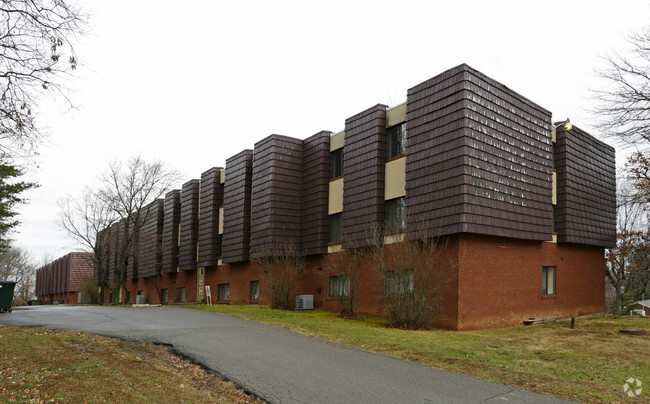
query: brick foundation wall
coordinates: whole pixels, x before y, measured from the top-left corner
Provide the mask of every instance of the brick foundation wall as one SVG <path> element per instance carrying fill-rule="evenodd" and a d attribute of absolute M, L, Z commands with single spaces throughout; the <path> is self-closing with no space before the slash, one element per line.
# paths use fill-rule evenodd
<path fill-rule="evenodd" d="M 434 323 L 436 327 L 462 331 L 517 326 L 530 317 L 558 314 L 563 318 L 605 312 L 605 288 L 603 275 L 604 255 L 602 248 L 571 244 L 560 244 L 476 235 L 464 234 L 449 238 L 445 246 L 450 280 L 439 298 Z M 239 305 L 252 304 L 270 305 L 269 281 L 254 261 L 205 268 L 205 285 L 210 285 L 213 304 L 224 303 L 218 301 L 218 284 L 229 284 L 230 300 L 226 303 Z M 314 294 L 314 308 L 338 313 L 339 308 L 337 299 L 328 297 L 328 276 L 338 275 L 332 265 L 331 256 L 312 256 L 307 259 L 304 275 L 300 281 L 297 294 Z M 366 262 L 361 262 L 357 294 L 359 295 L 355 315 L 384 316 L 383 286 L 378 275 Z M 159 289 L 168 288 L 169 303 L 175 303 L 177 287 L 186 287 L 186 302 L 196 302 L 197 270 L 162 275 L 159 280 Z M 159 303 L 158 293 L 153 280 L 139 279 L 127 282 L 126 290 L 131 291 L 131 303 L 135 303 L 137 291 L 142 290 L 148 303 Z M 542 297 L 542 266 L 556 266 L 556 294 Z M 256 301 L 250 299 L 250 281 L 260 281 L 260 298 Z"/>
<path fill-rule="evenodd" d="M 62 292 L 64 293 L 59 293 L 44 295 L 40 295 L 36 297 L 40 300 L 45 304 L 52 304 L 57 301 L 61 304 L 70 304 L 74 305 L 78 304 L 78 292 Z"/>
<path fill-rule="evenodd" d="M 605 312 L 604 253 L 602 248 L 570 244 L 559 244 L 470 235 L 463 235 L 460 239 L 459 257 L 461 264 L 459 275 L 458 300 L 459 309 L 458 330 L 486 329 L 520 325 L 527 318 L 555 314 L 563 318 Z M 556 294 L 549 296 L 542 296 L 542 266 L 556 266 Z"/>
<path fill-rule="evenodd" d="M 188 270 L 180 272 L 167 274 L 162 274 L 156 282 L 153 278 L 142 278 L 135 280 L 130 280 L 125 283 L 125 290 L 131 292 L 131 301 L 123 303 L 130 304 L 135 304 L 137 292 L 142 290 L 146 304 L 160 304 L 159 290 L 167 289 L 168 293 L 168 304 L 183 303 L 176 300 L 177 294 L 177 289 L 181 287 L 185 287 L 185 302 L 190 303 L 196 301 L 197 283 L 196 274 L 197 270 Z M 108 291 L 104 302 L 108 302 Z M 126 296 L 123 291 L 122 299 L 124 300 Z"/>

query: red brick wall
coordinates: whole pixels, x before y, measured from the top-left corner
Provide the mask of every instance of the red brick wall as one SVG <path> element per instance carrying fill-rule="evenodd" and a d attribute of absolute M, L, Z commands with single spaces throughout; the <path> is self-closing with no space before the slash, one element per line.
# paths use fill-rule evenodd
<path fill-rule="evenodd" d="M 229 284 L 230 304 L 236 304 L 240 305 L 253 303 L 256 304 L 259 302 L 249 301 L 250 281 L 260 281 L 260 304 L 270 304 L 269 292 L 265 287 L 266 282 L 262 279 L 262 275 L 258 269 L 255 261 L 250 261 L 231 265 L 226 264 L 218 267 L 206 268 L 205 277 L 205 285 L 210 285 L 212 300 L 213 304 L 217 303 L 218 295 L 218 284 Z"/>
<path fill-rule="evenodd" d="M 459 330 L 471 330 L 522 325 L 524 320 L 533 317 L 558 314 L 563 318 L 601 312 L 605 311 L 605 294 L 603 273 L 604 257 L 602 248 L 570 244 L 559 244 L 466 234 L 450 238 L 446 248 L 451 268 L 448 285 L 439 298 L 439 305 L 434 322 L 435 327 Z M 206 268 L 205 284 L 211 287 L 213 305 L 217 303 L 218 284 L 229 283 L 230 299 L 229 304 L 255 304 L 270 305 L 269 281 L 254 261 Z M 314 256 L 307 259 L 305 271 L 296 293 L 314 295 L 314 308 L 335 312 L 339 309 L 337 299 L 328 297 L 328 277 L 337 274 L 327 257 Z M 367 263 L 361 262 L 356 315 L 384 316 L 383 287 L 377 274 Z M 196 301 L 196 271 L 184 271 L 160 276 L 159 287 L 168 289 L 169 303 L 175 303 L 177 287 L 186 287 L 186 302 Z M 143 290 L 148 303 L 158 303 L 158 293 L 152 280 L 140 280 L 127 282 L 126 289 L 131 291 L 133 303 L 138 290 Z M 556 266 L 556 294 L 552 296 L 541 296 L 542 266 Z M 250 281 L 260 281 L 260 301 L 249 301 Z"/>
<path fill-rule="evenodd" d="M 605 312 L 604 264 L 604 253 L 602 248 L 568 244 L 559 244 L 467 235 L 460 237 L 460 263 L 458 301 L 459 309 L 458 330 L 469 330 L 521 325 L 523 320 L 533 317 L 558 314 L 563 318 Z M 542 266 L 556 266 L 556 294 L 552 296 L 541 296 Z"/>
<path fill-rule="evenodd" d="M 192 302 L 196 301 L 197 282 L 196 277 L 197 270 L 190 270 L 180 272 L 161 275 L 158 281 L 158 288 L 153 278 L 140 278 L 136 280 L 130 280 L 125 283 L 125 290 L 131 292 L 131 301 L 123 303 L 130 304 L 136 303 L 136 296 L 138 291 L 142 290 L 148 304 L 160 304 L 159 290 L 168 289 L 168 303 L 181 303 L 176 301 L 177 293 L 177 289 L 181 287 L 185 287 L 185 302 Z M 122 299 L 124 300 L 127 296 L 123 292 Z M 105 301 L 108 302 L 108 294 Z"/>
<path fill-rule="evenodd" d="M 53 304 L 54 301 L 58 301 L 60 305 L 61 304 L 78 304 L 78 292 L 60 292 L 62 293 L 47 294 L 43 295 L 39 295 L 38 298 L 40 300 L 45 304 Z"/>

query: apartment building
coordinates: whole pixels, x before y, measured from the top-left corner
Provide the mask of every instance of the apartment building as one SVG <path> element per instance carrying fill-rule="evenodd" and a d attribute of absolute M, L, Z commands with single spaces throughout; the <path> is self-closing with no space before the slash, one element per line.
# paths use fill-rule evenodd
<path fill-rule="evenodd" d="M 87 280 L 93 278 L 93 265 L 89 255 L 87 253 L 75 252 L 71 252 L 51 262 L 37 270 L 36 277 L 35 294 L 39 300 L 46 304 L 60 303 L 61 304 L 75 304 L 84 303 L 80 297 L 80 293 L 83 283 Z"/>
<path fill-rule="evenodd" d="M 454 268 L 441 299 L 434 323 L 443 328 L 466 330 L 520 325 L 527 318 L 555 314 L 565 317 L 605 312 L 604 248 L 615 246 L 615 150 L 574 125 L 571 129 L 553 125 L 551 112 L 467 65 L 459 65 L 409 89 L 405 103 L 395 106 L 375 105 L 345 120 L 344 130 L 336 133 L 321 131 L 303 140 L 272 134 L 226 160 L 225 168 L 214 167 L 148 206 L 153 218 L 142 231 L 136 268 L 130 269 L 122 301 L 134 303 L 137 295 L 143 295 L 150 303 L 203 302 L 208 292 L 214 303 L 247 304 L 269 304 L 269 284 L 256 262 L 280 243 L 292 242 L 306 255 L 306 268 L 298 293 L 313 295 L 315 308 L 337 311 L 337 275 L 331 265 L 332 256 L 368 244 L 368 229 L 379 223 L 387 228 L 386 243 L 400 243 L 405 229 L 426 224 L 429 235 L 443 238 Z M 358 298 L 358 314 L 383 315 L 385 289 L 376 273 L 364 263 L 360 263 L 362 273 Z"/>

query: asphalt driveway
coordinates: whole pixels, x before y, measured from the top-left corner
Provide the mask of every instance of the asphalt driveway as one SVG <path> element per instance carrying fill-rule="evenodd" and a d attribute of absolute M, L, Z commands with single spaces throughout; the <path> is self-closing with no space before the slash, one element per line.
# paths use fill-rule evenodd
<path fill-rule="evenodd" d="M 72 329 L 131 340 L 141 340 L 172 345 L 177 351 L 271 403 L 550 403 L 560 403 L 565 401 L 441 370 L 380 354 L 371 353 L 357 348 L 313 338 L 275 327 L 207 312 L 171 307 L 128 308 L 92 306 L 33 306 L 26 309 L 0 315 L 0 323 L 13 326 L 40 326 L 50 328 Z"/>

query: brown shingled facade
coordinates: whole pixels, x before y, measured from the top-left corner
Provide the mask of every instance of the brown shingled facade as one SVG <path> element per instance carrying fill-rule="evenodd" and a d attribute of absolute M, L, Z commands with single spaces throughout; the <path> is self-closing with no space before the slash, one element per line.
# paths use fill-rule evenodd
<path fill-rule="evenodd" d="M 331 171 L 330 164 L 330 140 L 331 132 L 323 131 L 308 138 L 303 141 L 302 182 L 301 215 L 301 231 L 300 240 L 302 248 L 306 255 L 318 255 L 326 253 L 329 236 L 328 203 L 329 190 L 328 185 Z"/>
<path fill-rule="evenodd" d="M 198 245 L 198 261 L 197 266 L 202 267 L 213 266 L 218 264 L 218 259 L 221 255 L 221 244 L 218 237 L 214 237 L 218 234 L 219 222 L 219 208 L 223 203 L 223 192 L 220 181 L 222 168 L 212 168 L 201 175 L 199 224 Z"/>
<path fill-rule="evenodd" d="M 557 131 L 557 141 L 555 145 L 555 167 L 557 171 L 557 205 L 555 211 L 555 229 L 559 242 L 574 243 L 610 247 L 616 245 L 616 233 L 611 231 L 616 227 L 616 194 L 612 191 L 616 189 L 615 164 L 615 150 L 609 146 L 576 127 L 568 131 L 561 127 Z"/>
<path fill-rule="evenodd" d="M 257 259 L 283 243 L 289 242 L 300 243 L 301 229 L 302 175 L 303 144 L 302 140 L 277 135 L 273 135 L 255 144 L 252 169 L 250 259 Z M 271 216 L 275 220 L 268 220 Z"/>
<path fill-rule="evenodd" d="M 198 223 L 199 203 L 199 196 L 200 180 L 194 179 L 182 185 L 180 204 L 180 232 L 179 255 L 179 270 L 193 270 L 197 268 Z"/>
<path fill-rule="evenodd" d="M 357 247 L 363 245 L 367 238 L 367 230 L 369 225 L 383 222 L 386 216 L 384 194 L 384 167 L 386 160 L 386 106 L 379 104 L 347 119 L 345 123 L 345 137 L 346 143 L 343 166 L 344 177 L 343 228 L 347 247 Z"/>
<path fill-rule="evenodd" d="M 164 200 L 160 199 L 148 205 L 144 210 L 143 224 L 138 244 L 137 264 L 138 278 L 145 278 L 157 276 L 161 273 L 162 253 L 162 240 L 164 213 Z"/>
<path fill-rule="evenodd" d="M 93 266 L 90 255 L 86 253 L 76 252 L 71 252 L 38 269 L 36 273 L 36 282 L 35 293 L 38 298 L 46 303 L 51 303 L 58 302 L 64 304 L 78 304 L 78 294 L 84 282 L 89 278 L 93 277 Z"/>
<path fill-rule="evenodd" d="M 165 195 L 164 206 L 163 226 L 162 247 L 162 264 L 161 273 L 173 273 L 177 272 L 178 266 L 179 244 L 180 202 L 180 190 L 173 190 Z"/>
<path fill-rule="evenodd" d="M 251 213 L 251 194 L 253 150 L 245 150 L 226 160 L 226 172 L 227 178 L 224 189 L 224 214 L 222 250 L 222 259 L 224 263 L 235 263 L 249 260 Z"/>
<path fill-rule="evenodd" d="M 407 107 L 408 153 L 406 172 L 409 219 L 413 224 L 422 221 L 431 222 L 440 236 L 462 232 L 544 241 L 551 239 L 553 223 L 551 200 L 552 168 L 551 113 L 540 107 L 501 84 L 466 66 L 462 65 L 408 90 Z"/>
<path fill-rule="evenodd" d="M 604 248 L 615 244 L 615 176 L 614 149 L 574 126 L 571 131 L 553 127 L 550 111 L 463 63 L 407 90 L 406 103 L 390 109 L 380 103 L 345 120 L 344 132 L 321 131 L 304 140 L 274 134 L 226 160 L 225 169 L 212 168 L 155 204 L 160 220 L 146 231 L 160 235 L 161 275 L 155 285 L 146 280 L 152 256 L 146 257 L 143 238 L 135 261 L 138 279 L 128 280 L 124 290 L 143 290 L 149 302 L 157 303 L 164 293 L 169 304 L 184 296 L 186 301 L 203 300 L 197 288 L 210 285 L 214 301 L 220 285 L 228 285 L 230 304 L 269 304 L 269 286 L 255 262 L 279 243 L 294 241 L 307 257 L 307 267 L 298 292 L 313 295 L 316 309 L 337 310 L 336 299 L 328 298 L 328 276 L 336 276 L 330 260 L 339 250 L 363 246 L 372 227 L 384 225 L 396 199 L 405 205 L 405 222 L 411 226 L 426 225 L 430 234 L 447 238 L 448 252 L 458 266 L 446 291 L 434 323 L 440 327 L 462 330 L 517 325 L 529 317 L 550 314 L 570 316 L 604 311 Z M 358 314 L 383 315 L 384 290 L 373 269 L 361 262 L 362 286 L 358 292 Z M 405 149 L 388 159 L 390 125 L 401 125 L 406 131 Z M 552 296 L 542 296 L 542 267 L 556 267 L 556 285 Z M 329 241 L 331 215 L 342 214 L 343 243 Z M 342 175 L 333 178 L 331 158 L 343 150 Z M 57 284 L 43 275 L 39 285 Z M 259 299 L 250 291 L 259 286 Z M 557 179 L 554 193 L 553 174 Z"/>

